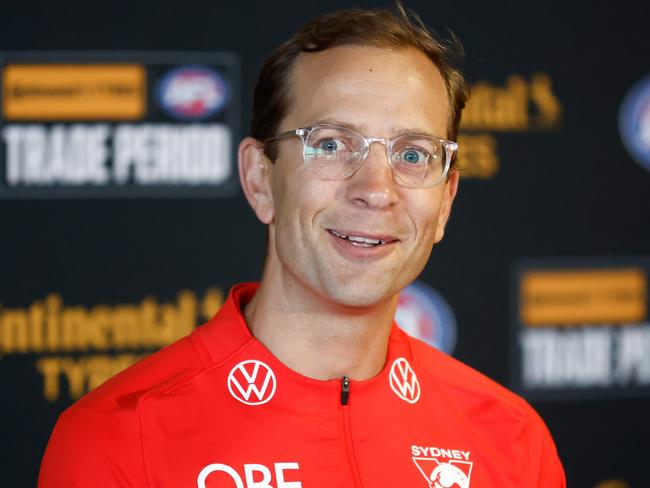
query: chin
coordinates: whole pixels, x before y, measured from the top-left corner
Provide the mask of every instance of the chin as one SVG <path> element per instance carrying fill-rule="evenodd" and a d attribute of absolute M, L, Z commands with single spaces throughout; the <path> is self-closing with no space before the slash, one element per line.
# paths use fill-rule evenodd
<path fill-rule="evenodd" d="M 390 301 L 398 292 L 386 287 L 377 286 L 367 287 L 359 286 L 359 284 L 348 284 L 343 286 L 339 285 L 333 285 L 325 286 L 323 290 L 329 300 L 343 307 L 356 308 L 362 309 L 372 307 Z"/>

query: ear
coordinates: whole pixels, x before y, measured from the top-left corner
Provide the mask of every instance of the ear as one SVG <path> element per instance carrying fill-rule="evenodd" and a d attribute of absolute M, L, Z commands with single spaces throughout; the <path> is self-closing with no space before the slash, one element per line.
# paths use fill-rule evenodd
<path fill-rule="evenodd" d="M 452 205 L 457 192 L 459 180 L 459 172 L 456 170 L 451 170 L 448 178 L 444 185 L 441 206 L 439 212 L 439 216 L 437 224 L 435 239 L 435 244 L 441 241 L 444 235 L 446 224 L 450 216 Z"/>
<path fill-rule="evenodd" d="M 247 200 L 260 221 L 265 224 L 272 223 L 274 216 L 274 211 L 273 198 L 271 188 L 272 171 L 271 167 L 272 163 L 264 154 L 262 145 L 259 141 L 251 137 L 246 137 L 240 142 L 238 153 L 238 161 L 240 181 Z"/>

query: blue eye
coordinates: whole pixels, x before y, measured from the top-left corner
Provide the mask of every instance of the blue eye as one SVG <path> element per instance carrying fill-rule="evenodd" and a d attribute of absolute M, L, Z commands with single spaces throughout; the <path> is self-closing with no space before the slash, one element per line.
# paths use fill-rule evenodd
<path fill-rule="evenodd" d="M 427 155 L 423 151 L 415 149 L 407 149 L 402 151 L 400 155 L 400 159 L 405 162 L 411 164 L 417 164 L 425 162 L 427 159 Z"/>
<path fill-rule="evenodd" d="M 324 152 L 327 153 L 335 152 L 338 148 L 338 144 L 336 140 L 332 139 L 327 139 L 322 141 L 321 141 L 318 146 L 319 149 Z"/>
<path fill-rule="evenodd" d="M 311 159 L 320 159 L 326 161 L 335 161 L 344 156 L 347 147 L 345 142 L 339 138 L 327 136 L 313 141 L 308 142 L 308 144 L 305 148 L 305 156 Z"/>

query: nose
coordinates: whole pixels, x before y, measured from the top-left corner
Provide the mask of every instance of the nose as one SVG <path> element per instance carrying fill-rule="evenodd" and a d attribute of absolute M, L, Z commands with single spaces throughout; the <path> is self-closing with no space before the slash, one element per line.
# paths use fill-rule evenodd
<path fill-rule="evenodd" d="M 372 142 L 365 160 L 360 167 L 347 181 L 346 194 L 349 200 L 357 206 L 375 209 L 386 209 L 397 203 L 398 195 L 392 171 L 387 158 L 386 146 L 380 142 Z"/>

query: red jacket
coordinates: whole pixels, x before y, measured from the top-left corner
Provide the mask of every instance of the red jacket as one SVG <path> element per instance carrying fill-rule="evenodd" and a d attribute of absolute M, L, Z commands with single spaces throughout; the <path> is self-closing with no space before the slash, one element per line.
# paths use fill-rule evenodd
<path fill-rule="evenodd" d="M 41 467 L 39 487 L 177 487 L 278 488 L 395 487 L 450 488 L 565 487 L 564 474 L 552 440 L 542 420 L 525 401 L 465 365 L 411 337 L 393 325 L 385 367 L 376 377 L 365 381 L 338 379 L 318 382 L 288 369 L 249 333 L 240 309 L 255 293 L 255 285 L 237 285 L 216 317 L 184 338 L 126 370 L 87 395 L 62 414 L 52 434 Z"/>

